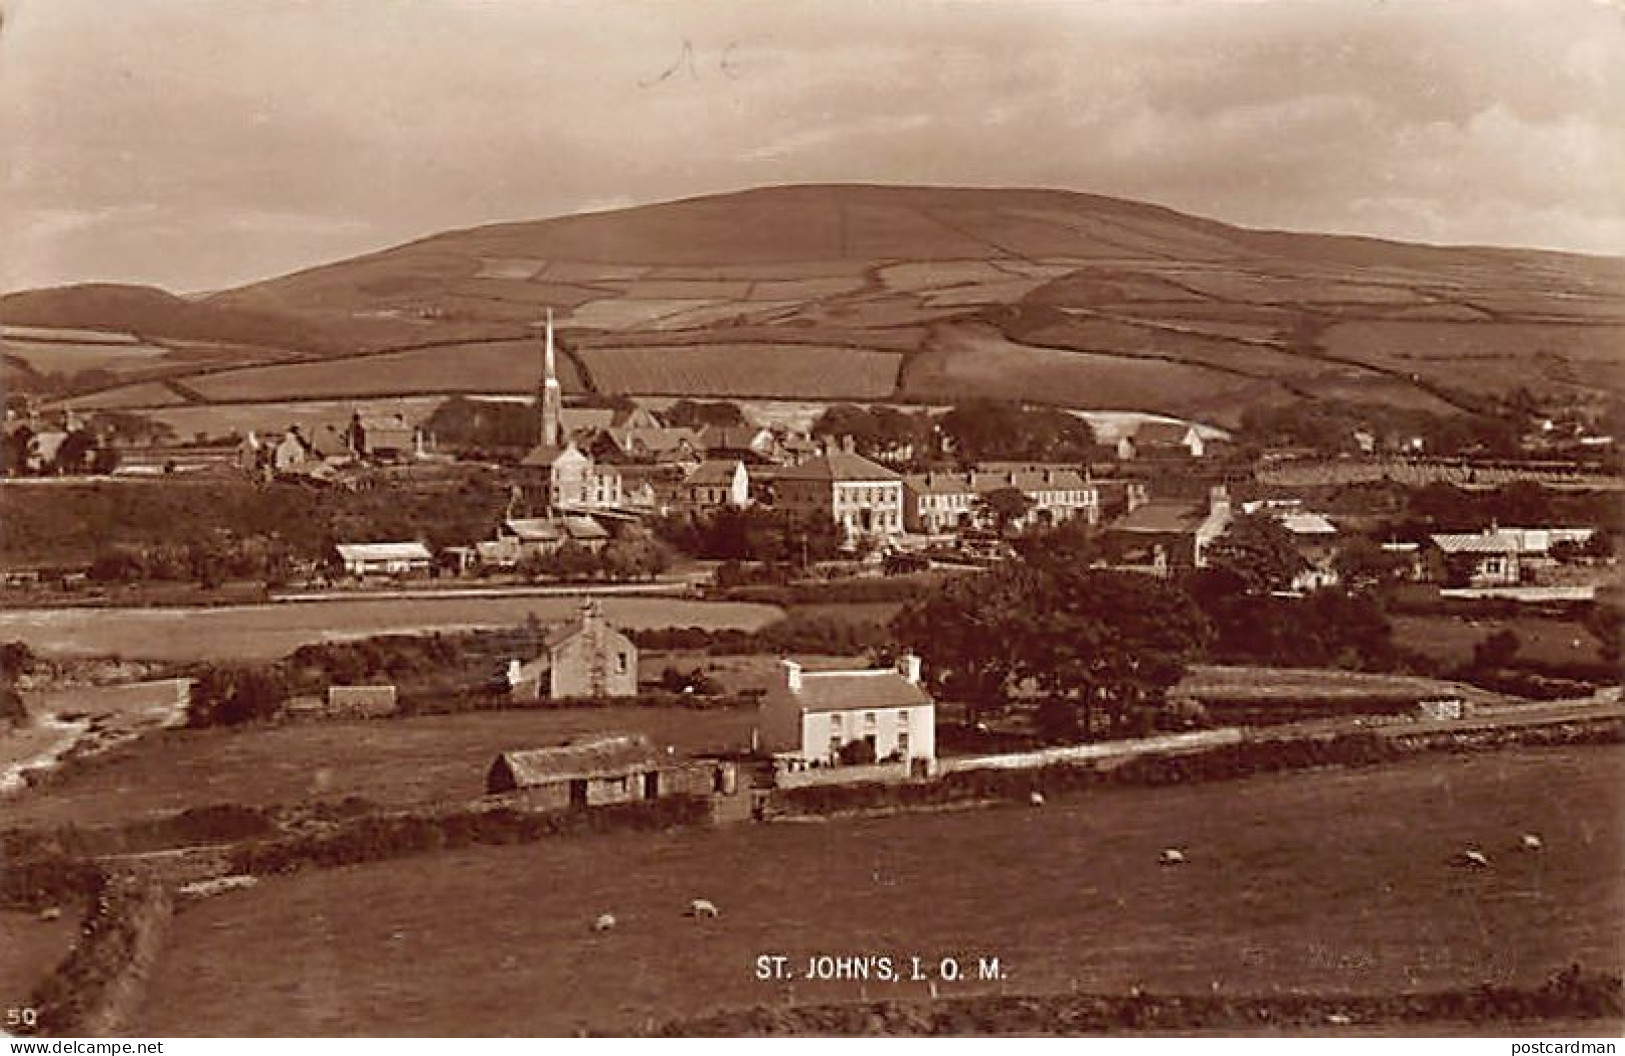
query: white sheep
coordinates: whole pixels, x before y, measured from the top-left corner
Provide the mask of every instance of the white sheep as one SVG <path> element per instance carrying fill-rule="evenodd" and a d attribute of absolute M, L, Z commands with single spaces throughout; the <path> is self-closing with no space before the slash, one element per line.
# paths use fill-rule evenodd
<path fill-rule="evenodd" d="M 1462 852 L 1457 860 L 1457 864 L 1470 868 L 1480 869 L 1489 867 L 1489 860 L 1482 852 L 1474 849 L 1469 849 Z"/>
<path fill-rule="evenodd" d="M 1172 865 L 1185 864 L 1186 858 L 1181 850 L 1174 848 L 1165 848 L 1161 853 L 1159 858 L 1160 864 L 1167 865 Z"/>
<path fill-rule="evenodd" d="M 695 899 L 690 902 L 686 915 L 697 918 L 715 918 L 720 914 L 717 908 L 711 901 L 704 899 Z"/>
<path fill-rule="evenodd" d="M 1035 790 L 1030 793 L 1029 800 L 1030 805 L 1037 807 L 1045 805 L 1045 797 L 1041 792 Z"/>
<path fill-rule="evenodd" d="M 1532 833 L 1524 833 L 1521 838 L 1521 846 L 1523 850 L 1532 852 L 1542 850 L 1544 845 L 1542 840 L 1539 835 Z"/>
<path fill-rule="evenodd" d="M 596 932 L 606 932 L 615 928 L 618 922 L 616 917 L 612 914 L 607 912 L 599 915 L 593 923 L 592 930 Z"/>

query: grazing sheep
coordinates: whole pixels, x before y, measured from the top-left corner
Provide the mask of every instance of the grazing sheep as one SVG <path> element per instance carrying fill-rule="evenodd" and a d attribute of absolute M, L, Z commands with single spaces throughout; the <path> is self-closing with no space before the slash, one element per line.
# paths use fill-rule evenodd
<path fill-rule="evenodd" d="M 1463 867 L 1480 869 L 1489 867 L 1489 861 L 1486 855 L 1477 850 L 1470 849 L 1464 851 L 1456 858 L 1456 864 Z"/>
<path fill-rule="evenodd" d="M 711 901 L 704 899 L 695 899 L 690 902 L 686 915 L 698 918 L 717 918 L 719 910 Z"/>
<path fill-rule="evenodd" d="M 44 909 L 38 914 L 38 919 L 43 922 L 52 922 L 61 918 L 62 914 L 60 907 L 53 906 Z"/>
<path fill-rule="evenodd" d="M 613 914 L 605 912 L 599 915 L 593 923 L 592 930 L 596 932 L 606 932 L 615 928 L 617 924 L 617 919 Z"/>
<path fill-rule="evenodd" d="M 1525 833 L 1521 838 L 1521 846 L 1524 851 L 1539 851 L 1543 849 L 1543 841 L 1537 834 L 1529 833 Z"/>
<path fill-rule="evenodd" d="M 1045 797 L 1041 792 L 1037 791 L 1030 792 L 1029 801 L 1030 805 L 1035 806 L 1043 806 L 1045 803 Z"/>
<path fill-rule="evenodd" d="M 1167 865 L 1172 865 L 1185 864 L 1186 859 L 1181 850 L 1173 848 L 1165 848 L 1161 853 L 1159 858 L 1160 864 Z"/>

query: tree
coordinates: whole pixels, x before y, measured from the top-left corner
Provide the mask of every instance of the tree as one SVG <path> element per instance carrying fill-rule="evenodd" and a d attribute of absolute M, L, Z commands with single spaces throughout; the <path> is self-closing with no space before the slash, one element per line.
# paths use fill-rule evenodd
<path fill-rule="evenodd" d="M 85 469 L 87 461 L 95 446 L 95 437 L 86 430 L 80 429 L 71 432 L 63 439 L 55 454 L 54 467 L 59 474 L 77 474 Z"/>
<path fill-rule="evenodd" d="M 1034 501 L 1018 488 L 1006 486 L 996 489 L 978 498 L 976 505 L 977 512 L 992 521 L 999 534 L 1004 535 L 1012 524 L 1026 517 L 1033 507 Z"/>
<path fill-rule="evenodd" d="M 1094 737 L 1097 716 L 1103 716 L 1112 732 L 1121 732 L 1152 717 L 1165 704 L 1167 690 L 1183 677 L 1186 664 L 1209 636 L 1205 620 L 1188 595 L 1165 581 L 1131 573 L 1080 568 L 1059 569 L 1037 580 L 1038 593 L 1029 600 L 1029 625 L 1020 636 L 1020 670 L 1050 696 L 1038 719 L 1047 736 L 1059 740 Z"/>
<path fill-rule="evenodd" d="M 899 644 L 921 656 L 926 680 L 940 697 L 964 704 L 971 720 L 1004 710 L 1019 664 L 1018 642 L 1033 585 L 1029 571 L 1017 564 L 1006 564 L 986 572 L 948 579 L 924 599 L 905 606 L 895 617 L 890 628 Z"/>
<path fill-rule="evenodd" d="M 1232 576 L 1247 594 L 1260 594 L 1285 589 L 1307 564 L 1296 548 L 1291 534 L 1275 517 L 1263 512 L 1236 516 L 1221 534 L 1206 550 L 1206 562 L 1209 569 Z"/>
<path fill-rule="evenodd" d="M 660 415 L 669 427 L 702 428 L 708 426 L 730 427 L 748 425 L 746 417 L 738 405 L 731 402 L 699 402 L 683 399 L 675 402 Z"/>
<path fill-rule="evenodd" d="M 1348 589 L 1355 592 L 1372 591 L 1392 580 L 1404 563 L 1404 558 L 1385 551 L 1378 543 L 1368 537 L 1360 536 L 1352 539 L 1338 550 L 1333 559 L 1333 566 L 1341 583 Z"/>
<path fill-rule="evenodd" d="M 1511 629 L 1503 628 L 1488 635 L 1474 646 L 1472 662 L 1472 667 L 1481 670 L 1494 670 L 1507 667 L 1521 648 L 1521 638 Z"/>

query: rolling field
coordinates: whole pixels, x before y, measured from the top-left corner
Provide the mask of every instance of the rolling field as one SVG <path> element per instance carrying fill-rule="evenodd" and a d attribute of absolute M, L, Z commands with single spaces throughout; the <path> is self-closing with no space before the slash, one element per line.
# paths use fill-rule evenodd
<path fill-rule="evenodd" d="M 411 394 L 468 391 L 534 391 L 540 371 L 541 344 L 533 338 L 452 344 L 399 352 L 234 370 L 189 378 L 187 384 L 208 399 L 217 401 L 338 397 L 349 395 Z M 559 379 L 566 392 L 582 392 L 582 382 L 568 357 L 559 358 Z"/>
<path fill-rule="evenodd" d="M 496 754 L 506 749 L 536 747 L 588 733 L 643 732 L 656 744 L 671 745 L 686 753 L 746 747 L 755 717 L 753 709 L 693 710 L 678 708 L 593 708 L 497 711 L 346 722 L 312 722 L 253 728 L 162 731 L 79 767 L 48 786 L 5 800 L 5 824 L 26 827 L 107 825 L 200 806 L 225 803 L 266 806 L 358 796 L 391 806 L 473 799 L 483 794 L 485 775 Z"/>
<path fill-rule="evenodd" d="M 894 353 L 852 348 L 823 348 L 799 344 L 731 343 L 695 347 L 593 348 L 579 353 L 601 392 L 619 394 L 755 395 L 767 397 L 884 398 L 893 391 L 902 357 Z"/>
<path fill-rule="evenodd" d="M 515 625 L 532 613 L 544 621 L 564 621 L 578 613 L 579 600 L 570 596 L 523 596 L 517 597 L 425 599 L 348 599 L 336 601 L 199 608 L 127 609 L 17 609 L 0 612 L 0 641 L 21 640 L 44 656 L 104 656 L 183 662 L 214 660 L 258 661 L 276 659 L 306 643 L 344 640 L 390 633 L 407 633 Z M 783 614 L 772 605 L 614 596 L 602 601 L 607 618 L 622 628 L 681 626 L 759 628 Z"/>
<path fill-rule="evenodd" d="M 942 958 L 999 957 L 1002 981 L 943 986 L 943 993 L 1107 991 L 1384 993 L 1505 982 L 1537 984 L 1571 962 L 1619 972 L 1625 881 L 1620 865 L 1621 749 L 1608 747 L 1436 756 L 1388 767 L 1282 775 L 1214 785 L 1107 791 L 1043 807 L 557 840 L 514 848 L 473 850 L 277 878 L 179 914 L 131 1030 L 148 1035 L 566 1035 L 586 1028 L 627 1029 L 741 1005 L 925 996 L 920 983 L 758 982 L 752 972 L 757 955 L 784 954 L 798 974 L 808 954 Z M 1447 862 L 1468 845 L 1484 848 L 1493 867 L 1469 873 Z M 713 899 L 722 916 L 704 923 L 680 915 L 691 897 Z M 1189 864 L 1172 870 L 1156 863 L 1162 847 L 1182 846 Z M 620 918 L 617 930 L 594 934 L 587 925 L 605 910 Z M 1519 853 L 1520 833 L 1540 832 L 1545 851 Z"/>

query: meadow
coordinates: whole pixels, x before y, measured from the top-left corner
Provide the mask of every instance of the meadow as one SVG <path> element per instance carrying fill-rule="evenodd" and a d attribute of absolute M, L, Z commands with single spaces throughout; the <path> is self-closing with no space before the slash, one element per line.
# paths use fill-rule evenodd
<path fill-rule="evenodd" d="M 601 393 L 649 393 L 715 396 L 742 395 L 794 398 L 886 398 L 894 389 L 901 357 L 894 353 L 846 347 L 826 348 L 795 344 L 719 343 L 696 347 L 593 348 L 579 352 Z"/>
<path fill-rule="evenodd" d="M 579 609 L 578 597 L 551 596 L 421 599 L 357 598 L 331 601 L 195 608 L 88 608 L 16 609 L 0 612 L 0 641 L 22 641 L 44 656 L 108 656 L 178 662 L 213 661 L 261 661 L 279 658 L 306 643 L 355 639 L 389 633 L 414 633 L 515 625 L 532 613 L 545 622 L 571 619 Z M 757 630 L 783 614 L 771 605 L 644 597 L 616 596 L 603 599 L 606 616 L 621 628 L 688 626 Z"/>
<path fill-rule="evenodd" d="M 687 754 L 747 747 L 754 710 L 606 707 L 514 710 L 357 721 L 316 721 L 259 727 L 162 730 L 102 756 L 78 764 L 47 785 L 5 800 L 5 824 L 29 828 L 70 824 L 85 827 L 120 824 L 194 808 L 227 803 L 263 807 L 358 797 L 391 807 L 479 798 L 490 762 L 503 750 L 546 746 L 578 735 L 611 732 L 644 733 L 654 742 Z"/>
<path fill-rule="evenodd" d="M 78 934 L 78 907 L 68 906 L 57 920 L 43 921 L 35 913 L 0 910 L 0 1016 L 8 1009 L 25 1007 L 27 997 L 52 968 L 65 957 Z"/>
<path fill-rule="evenodd" d="M 1494 983 L 1538 984 L 1570 963 L 1619 972 L 1625 881 L 1619 870 L 1622 753 L 1614 746 L 1434 756 L 1384 767 L 1277 775 L 1214 785 L 1101 791 L 1048 806 L 556 840 L 514 848 L 480 849 L 275 878 L 180 913 L 131 1029 L 147 1035 L 566 1035 L 586 1029 L 627 1030 L 737 1006 L 925 996 L 923 983 L 758 981 L 756 957 L 783 954 L 798 975 L 809 954 L 960 960 L 999 957 L 1002 979 L 941 985 L 941 993 L 1125 992 L 1136 986 L 1158 993 L 1397 993 Z M 1449 863 L 1465 847 L 1482 848 L 1492 867 L 1468 872 Z M 702 923 L 682 915 L 692 897 L 714 900 L 722 916 Z M 1168 845 L 1184 848 L 1186 866 L 1160 867 L 1157 856 Z M 588 925 L 605 910 L 618 916 L 618 928 L 597 934 Z M 1541 833 L 1544 852 L 1518 851 L 1523 832 Z"/>
<path fill-rule="evenodd" d="M 1598 657 L 1598 640 L 1579 624 L 1564 620 L 1534 616 L 1461 618 L 1448 616 L 1397 615 L 1392 618 L 1395 640 L 1445 663 L 1462 664 L 1471 661 L 1474 647 L 1490 635 L 1503 630 L 1510 630 L 1518 636 L 1520 643 L 1516 658 L 1554 664 L 1595 662 Z"/>

